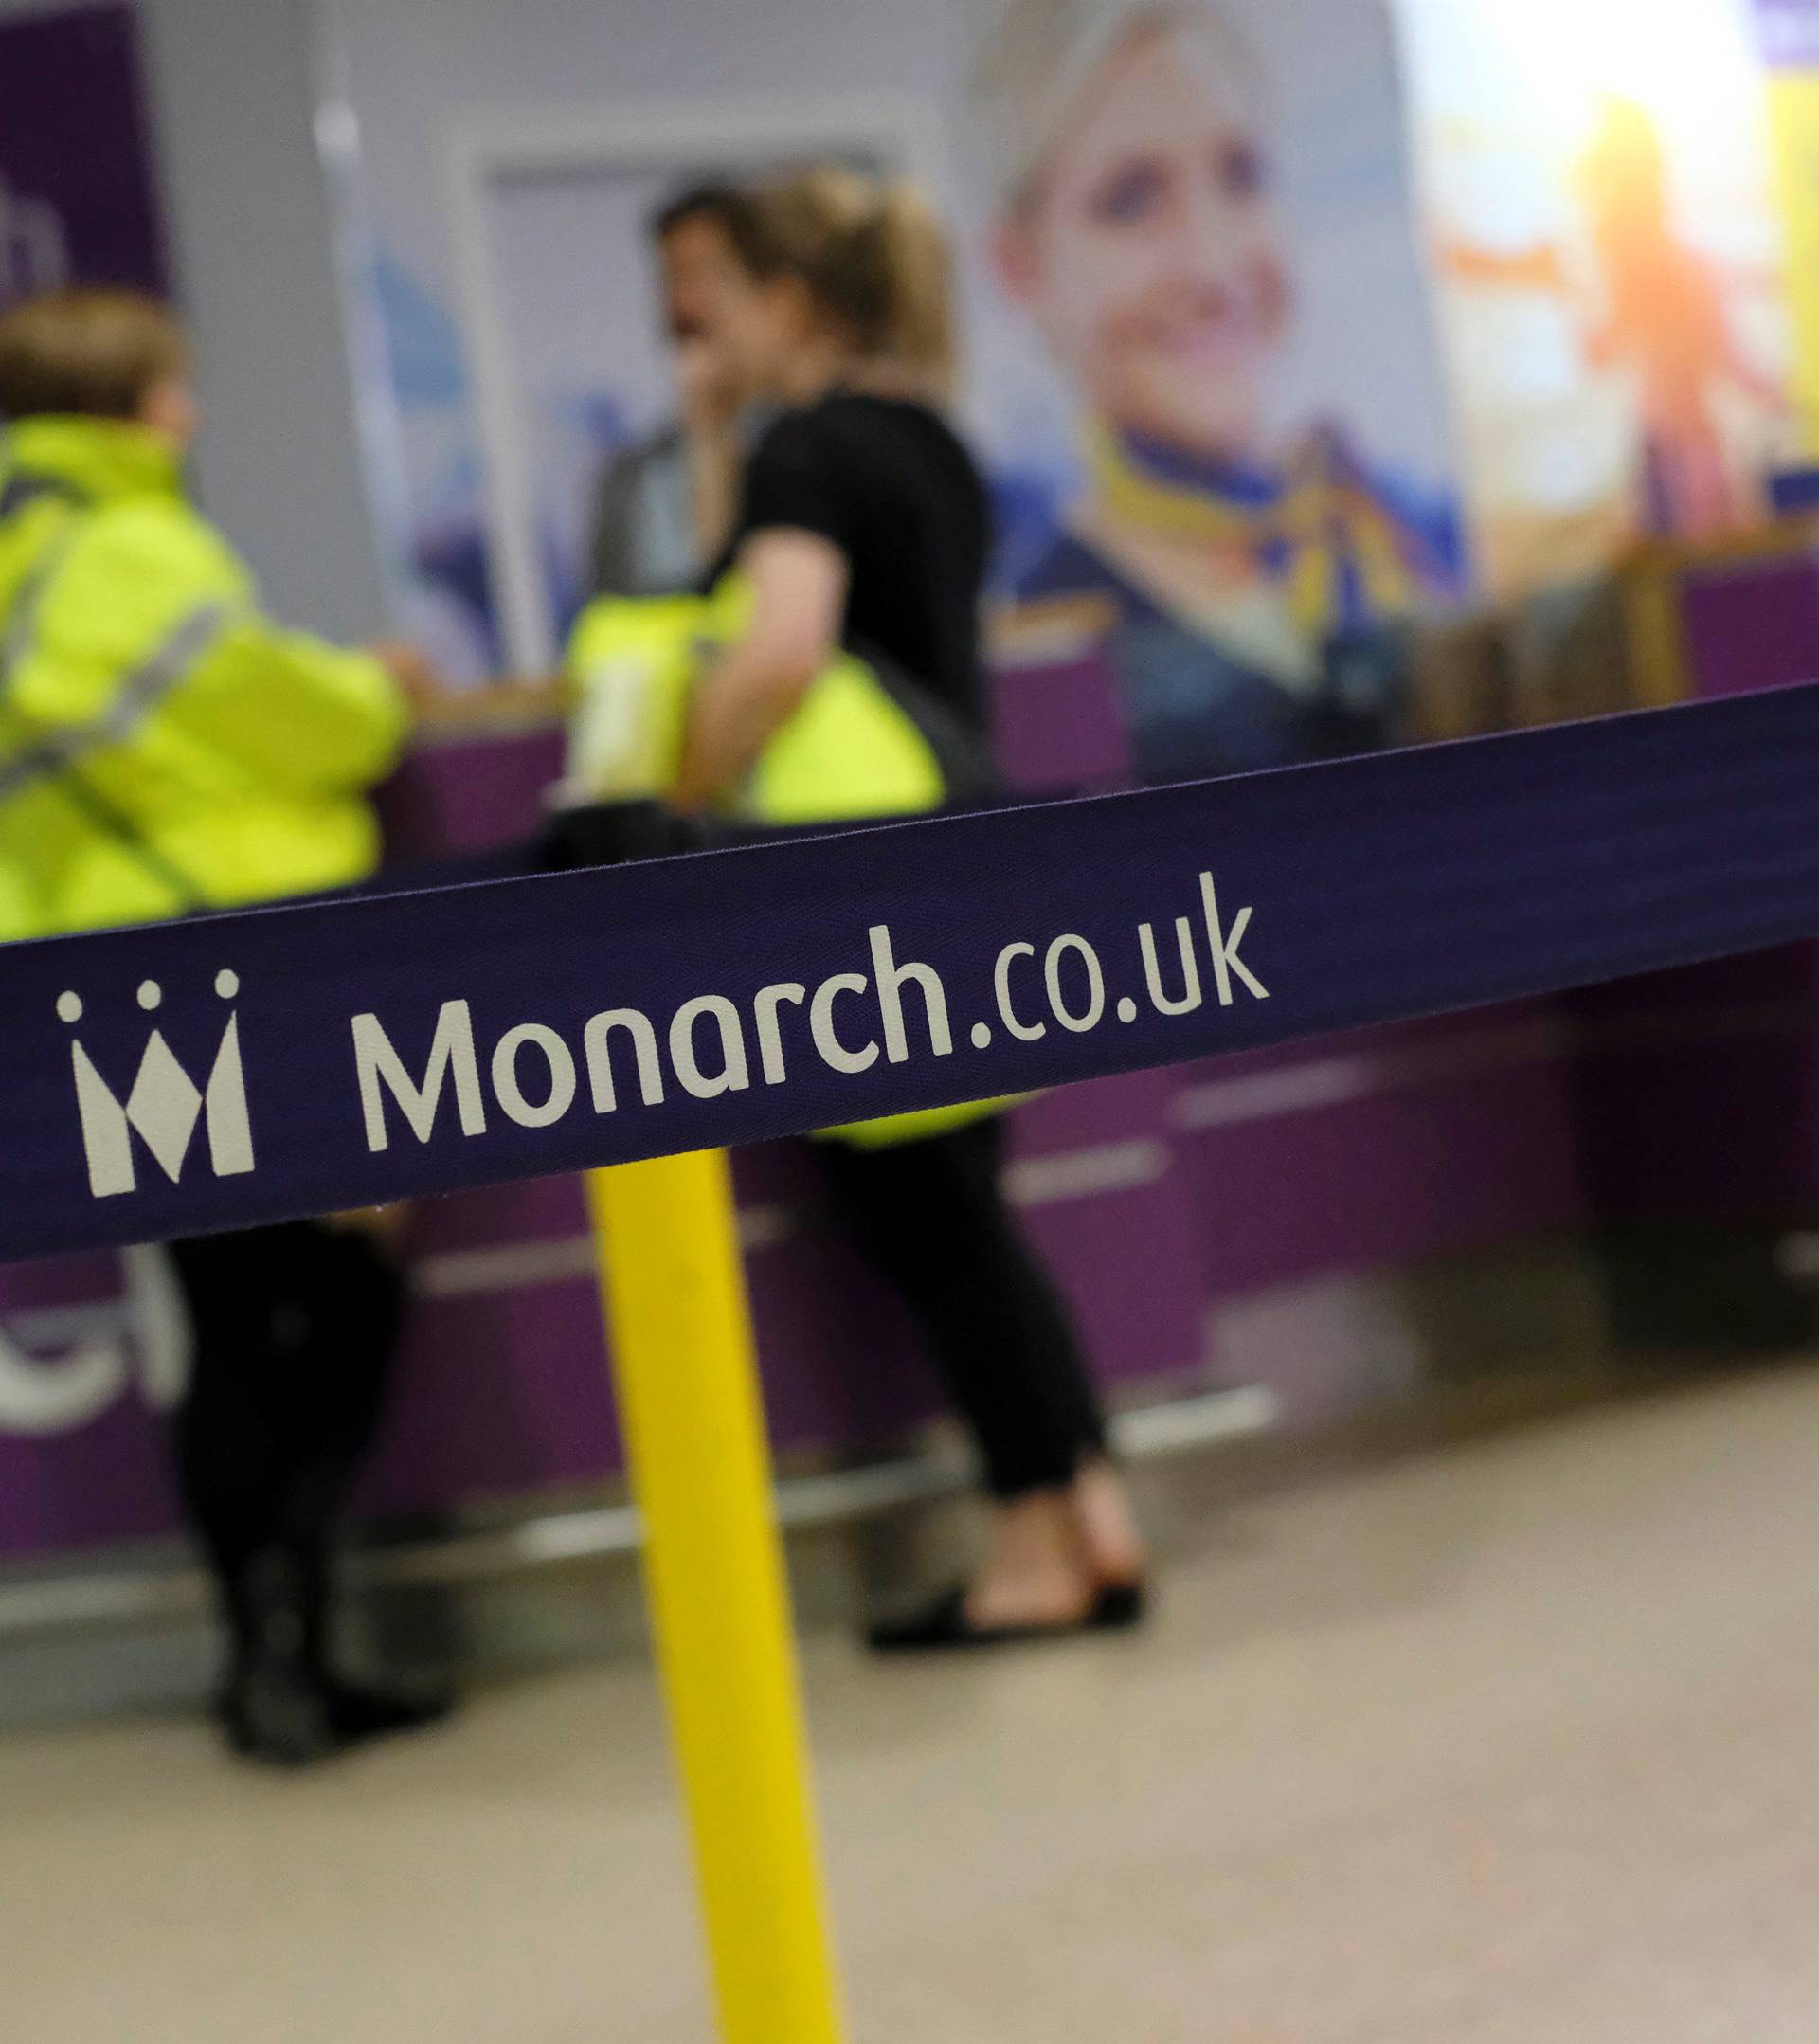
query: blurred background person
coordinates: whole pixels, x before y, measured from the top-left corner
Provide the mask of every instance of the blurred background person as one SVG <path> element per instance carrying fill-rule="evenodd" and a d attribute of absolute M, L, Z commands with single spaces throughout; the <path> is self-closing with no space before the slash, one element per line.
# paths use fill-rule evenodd
<path fill-rule="evenodd" d="M 1711 539 L 1746 528 L 1767 515 L 1760 427 L 1787 413 L 1784 383 L 1746 343 L 1738 314 L 1774 277 L 1774 265 L 1719 259 L 1699 245 L 1682 226 L 1661 125 L 1646 105 L 1606 92 L 1581 148 L 1571 158 L 1567 182 L 1577 216 L 1563 230 L 1504 245 L 1437 228 L 1434 250 L 1444 278 L 1464 288 L 1519 290 L 1568 315 L 1578 387 L 1595 389 L 1602 371 L 1617 372 L 1633 423 L 1622 443 L 1634 451 L 1621 534 L 1641 531 L 1685 539 Z"/>
<path fill-rule="evenodd" d="M 751 590 L 748 624 L 703 676 L 692 700 L 676 797 L 685 807 L 718 807 L 738 791 L 761 752 L 840 649 L 881 657 L 985 743 L 986 714 L 979 639 L 979 602 L 991 539 L 988 497 L 972 458 L 938 407 L 953 368 L 948 255 L 941 229 L 911 190 L 827 168 L 780 178 L 756 189 L 734 239 L 740 277 L 725 306 L 723 332 L 742 393 L 773 411 L 745 472 L 732 531 L 713 576 L 735 568 Z M 972 1581 L 905 1622 L 875 1629 L 874 1644 L 900 1649 L 998 1643 L 1090 1624 L 1130 1623 L 1140 1613 L 1144 1555 L 1110 1459 L 1098 1398 L 1067 1311 L 1011 1214 L 1000 1187 L 1001 1124 L 991 1116 L 903 1143 L 818 1143 L 842 1217 L 870 1261 L 903 1295 L 980 1449 L 994 1504 L 983 1561 Z"/>
<path fill-rule="evenodd" d="M 183 495 L 182 460 L 200 421 L 182 328 L 157 300 L 122 290 L 70 289 L 21 302 L 0 317 L 0 939 L 20 939 L 175 916 L 333 887 L 364 877 L 378 860 L 378 828 L 362 792 L 388 771 L 432 677 L 407 646 L 348 652 L 266 621 L 246 570 Z M 424 1722 L 436 1706 L 344 1682 L 330 1665 L 330 1535 L 378 1420 L 403 1306 L 404 1280 L 376 1216 L 344 1216 L 182 1242 L 171 1249 L 192 1327 L 191 1380 L 174 1424 L 181 1504 L 214 1572 L 231 1645 L 219 1718 L 234 1747 L 265 1760 L 303 1764 L 355 1739 Z"/>
<path fill-rule="evenodd" d="M 1732 390 L 1772 411 L 1784 402 L 1779 383 L 1756 365 L 1729 323 L 1729 280 L 1716 262 L 1678 230 L 1662 138 L 1647 108 L 1612 95 L 1604 102 L 1596 133 L 1576 168 L 1597 271 L 1587 348 L 1593 365 L 1616 364 L 1633 376 L 1640 430 L 1645 519 L 1650 531 L 1704 538 L 1760 519 L 1766 508 L 1761 479 L 1727 444 L 1722 409 Z"/>
<path fill-rule="evenodd" d="M 1031 318 L 1079 402 L 1089 477 L 1084 494 L 1009 594 L 1021 603 L 1087 598 L 1121 683 L 1137 776 L 1161 782 L 1369 749 L 1395 735 L 1404 660 L 1396 624 L 1452 580 L 1451 517 L 1378 475 L 1342 428 L 1324 420 L 1281 436 L 1270 417 L 1271 381 L 1289 336 L 1296 302 L 1290 252 L 1276 212 L 1266 82 L 1246 45 L 1220 13 L 1193 0 L 1008 0 L 992 11 L 973 83 L 995 165 L 993 264 L 1003 291 Z"/>
<path fill-rule="evenodd" d="M 741 403 L 717 336 L 726 298 L 735 279 L 732 232 L 747 202 L 733 186 L 717 182 L 691 187 L 658 208 L 649 231 L 658 266 L 666 334 L 672 349 L 678 414 L 649 438 L 614 457 L 602 476 L 594 507 L 587 557 L 589 595 L 648 596 L 690 588 L 724 544 L 731 522 L 742 441 Z"/>

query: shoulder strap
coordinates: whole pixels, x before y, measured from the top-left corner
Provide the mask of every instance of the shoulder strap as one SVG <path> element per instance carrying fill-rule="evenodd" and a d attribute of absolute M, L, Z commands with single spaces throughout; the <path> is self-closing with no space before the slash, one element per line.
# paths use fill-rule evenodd
<path fill-rule="evenodd" d="M 1003 801 L 1008 789 L 993 755 L 990 738 L 891 657 L 862 643 L 851 650 L 867 664 L 880 688 L 915 725 L 936 761 L 944 785 L 943 807 L 963 809 L 995 806 Z"/>

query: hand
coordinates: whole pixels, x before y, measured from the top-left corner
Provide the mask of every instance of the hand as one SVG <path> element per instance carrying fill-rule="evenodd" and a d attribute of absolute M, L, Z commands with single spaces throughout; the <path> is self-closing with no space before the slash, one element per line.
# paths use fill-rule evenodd
<path fill-rule="evenodd" d="M 707 816 L 715 810 L 750 765 L 722 720 L 703 718 L 698 713 L 690 721 L 675 779 L 668 798 L 669 805 L 684 816 Z"/>
<path fill-rule="evenodd" d="M 668 799 L 671 806 L 685 815 L 705 816 L 724 806 L 741 787 L 783 715 L 769 707 L 763 678 L 741 674 L 724 659 L 698 682 L 690 709 L 676 775 Z"/>
<path fill-rule="evenodd" d="M 441 676 L 431 660 L 417 645 L 405 641 L 383 641 L 372 643 L 368 650 L 387 671 L 414 711 L 420 714 L 441 699 L 444 690 Z"/>
<path fill-rule="evenodd" d="M 721 435 L 727 432 L 738 411 L 740 399 L 736 379 L 722 349 L 698 335 L 680 342 L 675 350 L 674 371 L 679 406 L 685 423 L 693 434 Z"/>

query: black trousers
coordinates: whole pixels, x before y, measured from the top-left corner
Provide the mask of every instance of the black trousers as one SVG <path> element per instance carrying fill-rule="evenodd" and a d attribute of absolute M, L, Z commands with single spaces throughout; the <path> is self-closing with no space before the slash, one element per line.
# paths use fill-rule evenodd
<path fill-rule="evenodd" d="M 990 1491 L 1001 1499 L 1068 1485 L 1082 1463 L 1106 1452 L 1103 1410 L 1066 1309 L 1025 1238 L 1000 1189 L 1002 1125 L 992 1119 L 916 1142 L 870 1150 L 830 1140 L 814 1146 L 831 1181 L 840 1217 L 868 1260 L 898 1291 L 918 1324 L 946 1388 L 976 1437 Z"/>
<path fill-rule="evenodd" d="M 173 1421 L 175 1458 L 181 1503 L 217 1577 L 234 1644 L 243 1654 L 255 1645 L 275 1584 L 304 1628 L 306 1655 L 321 1656 L 329 1589 L 329 1541 L 379 1421 L 403 1314 L 405 1289 L 401 1273 L 366 1235 L 303 1221 L 175 1243 L 171 1247 L 193 1329 L 190 1388 Z"/>

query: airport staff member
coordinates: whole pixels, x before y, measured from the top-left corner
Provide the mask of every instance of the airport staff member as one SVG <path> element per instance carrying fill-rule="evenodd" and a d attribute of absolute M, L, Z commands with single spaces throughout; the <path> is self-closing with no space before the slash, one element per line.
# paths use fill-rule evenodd
<path fill-rule="evenodd" d="M 410 699 L 433 685 L 422 658 L 405 646 L 347 652 L 268 621 L 245 567 L 185 497 L 180 464 L 199 421 L 183 330 L 162 304 L 133 292 L 68 289 L 19 303 L 0 318 L 0 941 L 140 922 L 333 887 L 369 875 L 380 846 L 365 791 L 388 771 L 411 722 Z M 342 1682 L 328 1665 L 329 1532 L 376 1424 L 403 1307 L 403 1279 L 369 1217 L 341 1217 L 177 1243 L 172 1250 L 193 1325 L 192 1379 L 174 1431 L 182 1502 L 217 1578 L 232 1650 L 218 1713 L 232 1746 L 261 1759 L 300 1764 L 363 1736 L 423 1722 L 427 1705 Z"/>

